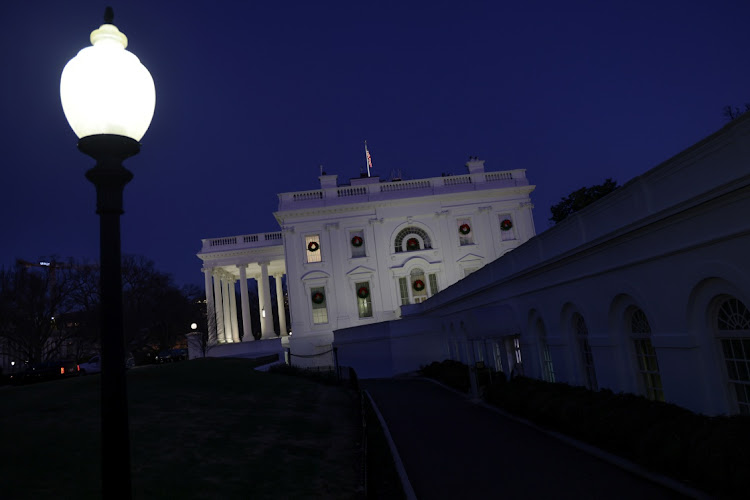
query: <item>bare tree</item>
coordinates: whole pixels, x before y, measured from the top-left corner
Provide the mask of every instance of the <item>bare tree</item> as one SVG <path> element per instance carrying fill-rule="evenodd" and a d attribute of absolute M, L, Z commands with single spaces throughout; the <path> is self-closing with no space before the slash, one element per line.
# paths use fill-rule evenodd
<path fill-rule="evenodd" d="M 60 326 L 60 318 L 71 310 L 70 291 L 71 283 L 69 270 L 71 266 L 52 261 L 43 265 L 33 264 L 20 260 L 13 268 L 0 270 L 0 348 L 5 354 L 24 362 L 37 363 L 60 356 L 70 337 L 70 331 Z"/>
<path fill-rule="evenodd" d="M 726 105 L 723 109 L 723 113 L 724 117 L 731 121 L 737 118 L 746 112 L 750 110 L 750 103 L 745 103 L 745 108 L 746 109 L 742 110 L 738 107 L 734 107 L 730 105 Z"/>

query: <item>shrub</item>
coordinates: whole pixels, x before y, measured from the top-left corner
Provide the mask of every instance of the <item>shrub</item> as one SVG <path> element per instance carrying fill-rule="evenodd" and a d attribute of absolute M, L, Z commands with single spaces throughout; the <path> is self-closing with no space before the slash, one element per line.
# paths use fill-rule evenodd
<path fill-rule="evenodd" d="M 631 394 L 615 394 L 606 389 L 596 392 L 563 384 L 519 377 L 507 382 L 492 384 L 485 392 L 486 400 L 490 403 L 543 426 L 571 436 L 613 453 L 627 458 L 655 472 L 666 474 L 716 495 L 738 497 L 746 495 L 746 474 L 750 467 L 750 418 L 738 416 L 730 417 L 709 417 L 693 413 L 676 405 L 653 401 Z"/>

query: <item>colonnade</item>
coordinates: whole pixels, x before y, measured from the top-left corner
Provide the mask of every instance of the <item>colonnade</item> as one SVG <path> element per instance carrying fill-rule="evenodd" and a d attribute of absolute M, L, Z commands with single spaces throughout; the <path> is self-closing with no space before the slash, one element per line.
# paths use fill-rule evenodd
<path fill-rule="evenodd" d="M 240 342 L 237 308 L 235 292 L 235 284 L 238 280 L 236 276 L 222 268 L 203 267 L 207 304 L 207 313 L 210 345 Z M 243 341 L 253 341 L 254 337 L 252 333 L 247 280 L 254 278 L 257 282 L 261 329 L 261 339 L 275 338 L 272 304 L 268 282 L 268 262 L 260 262 L 260 274 L 247 275 L 247 264 L 238 265 L 240 288 L 240 305 L 242 313 Z M 283 273 L 277 273 L 272 275 L 275 279 L 280 331 L 282 336 L 287 335 L 287 329 L 282 284 Z"/>

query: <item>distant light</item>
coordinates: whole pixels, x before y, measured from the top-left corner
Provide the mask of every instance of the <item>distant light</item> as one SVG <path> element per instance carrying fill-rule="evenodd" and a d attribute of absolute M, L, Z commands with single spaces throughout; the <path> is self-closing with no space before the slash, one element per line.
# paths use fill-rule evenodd
<path fill-rule="evenodd" d="M 11 364 L 11 366 L 14 366 L 15 365 L 15 361 L 12 361 Z"/>
<path fill-rule="evenodd" d="M 60 373 L 63 374 L 65 373 L 65 368 L 63 367 L 60 368 Z"/>
<path fill-rule="evenodd" d="M 191 325 L 191 329 L 194 330 L 198 329 L 197 328 L 197 324 L 196 323 L 192 323 Z"/>
<path fill-rule="evenodd" d="M 50 262 L 41 261 L 40 260 L 39 265 L 44 266 L 49 266 L 51 265 Z"/>
<path fill-rule="evenodd" d="M 266 314 L 265 309 L 262 309 L 261 313 L 263 318 L 267 317 L 266 316 Z"/>

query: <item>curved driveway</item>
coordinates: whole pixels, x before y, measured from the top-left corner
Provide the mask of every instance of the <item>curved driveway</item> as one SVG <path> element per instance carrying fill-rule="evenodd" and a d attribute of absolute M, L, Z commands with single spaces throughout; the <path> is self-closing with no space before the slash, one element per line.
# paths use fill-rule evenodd
<path fill-rule="evenodd" d="M 416 495 L 420 500 L 477 498 L 616 499 L 640 499 L 685 498 L 673 491 L 639 477 L 581 451 L 546 434 L 481 406 L 470 403 L 463 397 L 429 381 L 417 379 L 361 380 L 362 387 L 369 391 L 386 421 Z"/>

